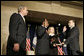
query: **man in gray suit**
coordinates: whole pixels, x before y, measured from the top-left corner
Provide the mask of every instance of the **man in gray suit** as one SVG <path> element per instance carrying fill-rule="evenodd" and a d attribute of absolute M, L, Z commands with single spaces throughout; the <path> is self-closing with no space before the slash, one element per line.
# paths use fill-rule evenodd
<path fill-rule="evenodd" d="M 70 30 L 68 34 L 68 36 L 65 42 L 61 43 L 64 44 L 69 44 L 71 55 L 78 55 L 77 51 L 81 50 L 80 49 L 79 44 L 79 30 L 76 26 L 75 20 L 69 20 L 68 24 L 70 28 Z M 65 30 L 67 29 L 63 29 L 63 32 L 67 31 Z M 65 33 L 64 34 L 65 36 Z"/>

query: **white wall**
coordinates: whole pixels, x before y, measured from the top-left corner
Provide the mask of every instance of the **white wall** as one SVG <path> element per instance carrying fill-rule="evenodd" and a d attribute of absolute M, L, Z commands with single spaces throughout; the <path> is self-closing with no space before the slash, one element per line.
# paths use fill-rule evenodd
<path fill-rule="evenodd" d="M 6 46 L 9 33 L 9 20 L 12 13 L 17 12 L 17 9 L 13 7 L 5 6 L 1 5 L 1 54 L 6 54 Z M 2 51 L 2 49 L 3 49 L 3 50 Z"/>

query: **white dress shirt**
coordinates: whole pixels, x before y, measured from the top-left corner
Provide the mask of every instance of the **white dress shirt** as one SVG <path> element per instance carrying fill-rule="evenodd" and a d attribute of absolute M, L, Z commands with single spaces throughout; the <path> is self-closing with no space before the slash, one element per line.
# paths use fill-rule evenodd
<path fill-rule="evenodd" d="M 25 20 L 24 16 L 20 13 L 19 13 L 22 17 L 25 23 Z"/>

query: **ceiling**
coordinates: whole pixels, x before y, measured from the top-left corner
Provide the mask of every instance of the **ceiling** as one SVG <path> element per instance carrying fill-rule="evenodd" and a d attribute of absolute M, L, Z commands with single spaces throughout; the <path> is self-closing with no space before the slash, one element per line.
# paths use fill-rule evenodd
<path fill-rule="evenodd" d="M 60 23 L 66 25 L 67 23 L 70 19 L 74 19 L 74 20 L 78 21 L 82 18 L 79 18 L 68 16 L 56 14 L 48 13 L 43 12 L 33 11 L 29 10 L 29 14 L 25 17 L 28 22 L 30 22 L 41 23 L 42 19 L 44 18 L 48 19 L 49 23 L 52 24 L 56 24 Z"/>
<path fill-rule="evenodd" d="M 57 24 L 57 23 L 65 24 L 65 26 L 70 19 L 75 19 L 77 21 L 81 20 L 81 18 L 72 17 L 72 16 L 60 15 L 60 14 L 52 14 L 52 13 L 46 13 L 46 12 L 38 12 L 38 11 L 32 11 L 32 10 L 29 10 L 29 14 L 26 16 L 26 19 L 29 22 L 41 23 L 41 22 L 43 18 L 47 18 L 50 24 Z M 71 5 L 82 6 L 83 7 L 83 1 L 60 1 L 61 3 L 71 4 Z M 7 2 L 7 3 L 2 2 L 2 5 L 7 5 L 7 6 L 15 6 L 15 5 L 18 6 L 19 3 L 16 2 L 16 3 L 12 4 L 12 2 L 9 2 L 9 3 Z M 42 2 L 41 0 L 41 3 L 46 3 L 45 1 Z M 47 3 L 51 3 L 51 1 L 48 1 Z M 39 1 L 38 1 L 39 2 Z M 54 2 L 54 1 L 53 1 Z M 12 5 L 11 4 L 12 4 Z M 82 20 L 83 20 L 83 19 Z"/>
<path fill-rule="evenodd" d="M 72 5 L 79 6 L 83 7 L 83 1 L 62 1 L 60 2 Z"/>

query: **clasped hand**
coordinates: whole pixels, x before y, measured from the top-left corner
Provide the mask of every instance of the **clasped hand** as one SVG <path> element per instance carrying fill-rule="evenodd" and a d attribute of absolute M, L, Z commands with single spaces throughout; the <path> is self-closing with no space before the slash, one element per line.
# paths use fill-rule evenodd
<path fill-rule="evenodd" d="M 17 43 L 15 43 L 13 49 L 15 51 L 19 51 L 19 44 Z"/>
<path fill-rule="evenodd" d="M 54 48 L 55 47 L 59 45 L 60 46 L 64 45 L 64 42 L 63 42 L 59 44 L 53 44 Z"/>

